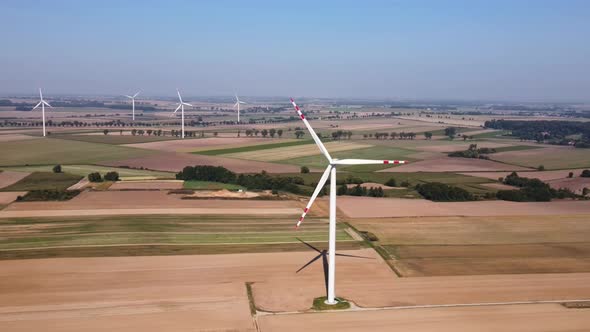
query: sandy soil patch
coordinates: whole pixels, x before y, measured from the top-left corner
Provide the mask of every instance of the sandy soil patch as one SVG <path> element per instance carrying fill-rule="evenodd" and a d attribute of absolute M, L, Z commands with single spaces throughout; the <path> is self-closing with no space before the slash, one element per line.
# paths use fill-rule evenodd
<path fill-rule="evenodd" d="M 156 155 L 133 158 L 103 163 L 103 165 L 110 166 L 127 166 L 137 168 L 143 167 L 151 170 L 155 170 L 177 172 L 181 170 L 186 166 L 202 165 L 223 166 L 235 172 L 242 173 L 257 173 L 264 170 L 270 173 L 296 173 L 300 171 L 300 166 L 245 160 L 239 160 L 215 156 L 210 156 L 191 154 L 169 153 L 160 153 Z"/>
<path fill-rule="evenodd" d="M 590 214 L 590 204 L 586 201 L 564 201 L 542 202 L 520 202 L 498 201 L 452 202 L 435 202 L 419 199 L 372 198 L 366 197 L 359 197 L 343 196 L 338 198 L 340 210 L 352 218 L 383 218 L 387 217 L 422 216 L 490 216 L 545 215 Z"/>
<path fill-rule="evenodd" d="M 109 188 L 109 190 L 166 190 L 183 189 L 183 180 L 155 180 L 153 181 L 119 181 L 112 184 Z"/>
<path fill-rule="evenodd" d="M 197 139 L 182 139 L 167 141 L 163 141 L 134 144 L 127 144 L 126 146 L 162 151 L 171 152 L 190 152 L 204 150 L 230 148 L 260 144 L 267 144 L 275 142 L 274 140 L 258 138 L 235 137 L 236 134 L 232 134 L 234 137 L 230 138 L 217 137 Z M 292 140 L 286 139 L 281 139 L 280 142 L 287 142 Z"/>
<path fill-rule="evenodd" d="M 90 182 L 87 177 L 85 177 L 81 179 L 77 183 L 67 188 L 67 190 L 81 190 L 88 186 L 90 183 Z"/>
<path fill-rule="evenodd" d="M 212 191 L 204 190 L 199 190 L 190 195 L 185 195 L 184 197 L 185 199 L 196 198 L 225 198 L 246 199 L 259 197 L 266 196 L 273 196 L 269 191 L 261 192 L 253 192 L 241 191 L 243 192 L 235 191 L 230 191 L 226 189 L 221 190 Z"/>
<path fill-rule="evenodd" d="M 6 171 L 7 170 L 0 172 L 0 188 L 3 188 L 11 185 L 21 180 L 30 174 L 30 173 L 26 172 L 22 172 Z"/>
<path fill-rule="evenodd" d="M 488 160 L 480 159 L 443 157 L 442 158 L 432 159 L 414 162 L 404 165 L 379 171 L 380 172 L 461 172 L 502 171 L 510 171 L 514 170 L 517 171 L 527 169 L 523 167 L 504 164 Z"/>
<path fill-rule="evenodd" d="M 0 205 L 4 205 L 9 204 L 16 200 L 17 197 L 20 196 L 24 195 L 28 192 L 0 192 Z"/>
<path fill-rule="evenodd" d="M 445 332 L 468 331 L 540 332 L 547 331 L 580 331 L 590 324 L 590 316 L 583 310 L 574 310 L 565 308 L 559 304 L 527 304 L 524 305 L 472 307 L 428 308 L 409 310 L 385 310 L 365 312 L 353 312 L 318 314 L 264 316 L 259 318 L 259 324 L 262 331 L 392 331 L 392 327 L 396 327 L 401 330 L 418 332 L 435 331 Z"/>

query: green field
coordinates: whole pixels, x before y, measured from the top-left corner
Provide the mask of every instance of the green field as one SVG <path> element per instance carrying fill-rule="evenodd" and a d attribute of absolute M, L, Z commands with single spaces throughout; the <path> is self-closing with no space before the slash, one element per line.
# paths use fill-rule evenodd
<path fill-rule="evenodd" d="M 157 254 L 154 248 L 162 248 L 163 253 L 178 254 L 178 250 L 194 253 L 225 253 L 237 249 L 245 252 L 272 251 L 278 247 L 287 249 L 295 247 L 305 250 L 299 240 L 323 243 L 327 241 L 327 221 L 323 220 L 311 219 L 305 227 L 296 232 L 293 229 L 293 220 L 285 218 L 250 216 L 198 216 L 176 215 L 154 216 L 143 216 L 76 217 L 64 218 L 20 218 L 0 220 L 0 259 L 5 258 L 30 257 L 31 251 L 34 257 L 44 256 L 42 250 L 48 253 L 46 257 L 51 257 L 57 249 L 60 256 L 84 256 Z M 337 239 L 353 246 L 360 246 L 344 230 L 346 224 L 338 224 Z"/>
<path fill-rule="evenodd" d="M 112 131 L 107 135 L 102 134 L 100 135 L 52 135 L 52 138 L 56 138 L 60 139 L 86 142 L 118 145 L 123 144 L 129 144 L 151 142 L 178 139 L 170 136 L 155 136 L 144 134 L 143 136 L 139 135 L 134 136 L 128 133 L 122 135 L 117 131 Z"/>
<path fill-rule="evenodd" d="M 106 174 L 107 172 L 114 171 L 118 172 L 121 178 L 130 177 L 151 177 L 161 179 L 174 179 L 175 177 L 174 173 L 159 171 L 143 170 L 124 168 L 93 165 L 62 165 L 62 172 L 82 176 L 86 176 L 90 173 L 94 172 L 98 172 L 102 175 Z M 2 169 L 15 171 L 30 172 L 51 172 L 53 167 L 53 166 L 48 165 L 46 166 L 29 166 L 7 167 L 2 167 Z"/>
<path fill-rule="evenodd" d="M 223 189 L 234 190 L 245 189 L 244 187 L 234 184 L 216 182 L 204 181 L 190 180 L 192 181 L 184 181 L 183 187 L 186 189 L 205 190 L 218 190 Z"/>
<path fill-rule="evenodd" d="M 40 172 L 34 172 L 16 183 L 12 185 L 2 189 L 2 191 L 19 191 L 42 190 L 64 190 L 76 183 L 82 178 L 81 176 L 64 173 Z"/>
<path fill-rule="evenodd" d="M 252 145 L 234 148 L 221 149 L 207 150 L 194 152 L 195 154 L 208 155 L 221 155 L 233 153 L 247 152 L 286 147 L 295 146 L 307 144 L 311 144 L 314 142 L 311 140 L 307 140 L 303 139 L 303 140 L 292 141 L 275 143 L 255 145 Z"/>
<path fill-rule="evenodd" d="M 7 142 L 0 142 L 0 166 L 33 165 L 78 164 L 89 164 L 107 161 L 137 157 L 153 154 L 153 151 L 113 145 L 83 142 L 49 138 Z"/>

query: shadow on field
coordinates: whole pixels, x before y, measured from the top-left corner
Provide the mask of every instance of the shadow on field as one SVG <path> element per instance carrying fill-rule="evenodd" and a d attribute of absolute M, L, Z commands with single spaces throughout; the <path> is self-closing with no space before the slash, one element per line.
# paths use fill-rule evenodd
<path fill-rule="evenodd" d="M 319 253 L 313 258 L 295 272 L 298 273 L 303 270 L 316 261 L 321 258 L 322 258 L 323 271 L 326 294 L 328 293 L 328 269 L 329 265 L 328 260 L 328 250 L 324 249 L 320 250 L 314 246 L 304 241 L 299 238 L 295 238 L 299 241 L 305 245 L 309 248 Z M 365 259 L 375 259 L 370 257 L 359 256 L 355 255 L 341 254 L 336 253 L 336 256 L 340 256 L 347 257 Z"/>

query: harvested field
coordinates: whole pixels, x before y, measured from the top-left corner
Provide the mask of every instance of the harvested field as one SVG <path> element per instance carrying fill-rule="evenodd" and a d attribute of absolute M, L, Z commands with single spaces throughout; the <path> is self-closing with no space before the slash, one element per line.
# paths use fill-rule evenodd
<path fill-rule="evenodd" d="M 443 217 L 356 219 L 349 221 L 357 229 L 375 234 L 379 239 L 379 243 L 391 258 L 390 262 L 399 274 L 407 277 L 421 276 L 536 273 L 590 272 L 590 226 L 587 222 L 590 215 L 539 215 L 535 216 L 472 217 Z"/>
<path fill-rule="evenodd" d="M 256 305 L 259 309 L 277 311 L 304 310 L 310 307 L 313 298 L 324 293 L 322 269 L 321 264 L 313 264 L 298 274 L 294 272 L 316 255 L 312 250 L 305 252 L 187 256 L 86 258 L 0 261 L 0 285 L 11 285 L 0 289 L 0 329 L 5 330 L 29 330 L 60 331 L 103 330 L 105 326 L 114 329 L 152 331 L 194 329 L 196 320 L 204 329 L 221 330 L 254 330 L 248 307 L 245 282 L 255 282 L 252 286 Z M 580 299 L 590 297 L 589 274 L 559 274 L 457 277 L 397 278 L 372 250 L 341 251 L 340 252 L 374 259 L 359 259 L 337 256 L 337 262 L 340 276 L 337 281 L 337 295 L 345 297 L 364 307 L 408 305 Z M 315 314 L 319 318 L 353 313 Z M 281 290 L 287 284 L 291 286 L 287 299 Z"/>
<path fill-rule="evenodd" d="M 25 172 L 19 172 L 11 171 L 3 170 L 5 171 L 0 171 L 0 189 L 7 187 L 14 184 L 18 182 L 29 175 L 31 173 Z"/>
<path fill-rule="evenodd" d="M 556 147 L 552 146 L 547 148 L 519 151 L 503 152 L 490 155 L 491 159 L 503 162 L 526 167 L 537 167 L 542 164 L 546 169 L 568 169 L 575 168 L 590 167 L 590 149 L 577 149 L 573 147 Z"/>
<path fill-rule="evenodd" d="M 24 195 L 28 192 L 25 191 L 23 192 L 0 192 L 0 206 L 9 204 L 16 200 L 17 197 L 20 196 Z"/>
<path fill-rule="evenodd" d="M 28 175 L 16 183 L 6 187 L 2 190 L 11 191 L 19 191 L 42 190 L 65 190 L 71 186 L 79 182 L 81 178 L 80 176 L 64 173 L 42 172 L 35 172 Z"/>
<path fill-rule="evenodd" d="M 515 171 L 526 170 L 526 168 L 518 166 L 504 164 L 488 160 L 467 158 L 458 158 L 444 157 L 442 158 L 426 160 L 414 162 L 404 165 L 379 171 L 380 172 L 464 172 L 501 171 Z"/>
<path fill-rule="evenodd" d="M 116 161 L 101 163 L 108 166 L 127 166 L 137 168 L 143 167 L 152 170 L 156 170 L 172 172 L 177 172 L 181 170 L 186 166 L 202 165 L 223 166 L 235 172 L 242 173 L 257 173 L 264 170 L 270 173 L 286 173 L 299 172 L 300 168 L 296 166 L 245 160 L 239 160 L 215 156 L 210 156 L 191 154 L 169 153 L 159 153 L 156 155 L 125 159 L 121 159 Z"/>
<path fill-rule="evenodd" d="M 398 272 L 405 277 L 427 276 L 462 275 L 513 274 L 534 273 L 559 273 L 590 272 L 590 242 L 586 243 L 517 244 L 485 245 L 384 245 L 384 247 L 393 258 L 392 263 Z"/>
<path fill-rule="evenodd" d="M 271 139 L 259 138 L 249 138 L 245 137 L 241 138 L 236 137 L 230 138 L 213 137 L 211 138 L 181 139 L 176 139 L 172 141 L 165 141 L 126 145 L 131 147 L 169 152 L 193 152 L 203 150 L 226 148 L 233 148 L 237 147 L 261 144 L 270 143 Z M 281 142 L 292 141 L 287 139 L 282 139 Z"/>
<path fill-rule="evenodd" d="M 151 181 L 119 181 L 112 184 L 109 188 L 109 190 L 165 190 L 182 189 L 184 181 L 180 180 L 153 180 Z"/>
<path fill-rule="evenodd" d="M 577 178 L 558 179 L 547 181 L 550 186 L 555 189 L 565 188 L 570 190 L 575 193 L 580 195 L 583 193 L 583 189 L 586 188 L 590 189 L 590 178 L 584 177 L 579 177 Z"/>
<path fill-rule="evenodd" d="M 514 332 L 551 332 L 555 331 L 566 332 L 583 331 L 590 323 L 590 315 L 582 310 L 569 310 L 556 303 L 548 304 L 529 304 L 504 306 L 420 308 L 409 310 L 387 310 L 315 314 L 311 313 L 306 314 L 274 315 L 263 316 L 258 319 L 261 331 L 382 331 L 392 331 L 392 326 L 407 331 L 423 332 L 432 331 L 448 332 L 465 331 L 474 331 L 489 332 L 493 331 Z"/>
<path fill-rule="evenodd" d="M 435 216 L 500 216 L 551 215 L 586 214 L 590 214 L 590 204 L 586 201 L 568 201 L 534 202 L 485 201 L 465 202 L 434 202 L 426 200 L 416 200 L 343 196 L 338 198 L 341 211 L 351 218 L 371 218 Z"/>
<path fill-rule="evenodd" d="M 282 148 L 270 149 L 248 152 L 233 153 L 224 155 L 226 157 L 249 160 L 268 161 L 277 161 L 302 157 L 309 156 L 318 155 L 321 153 L 315 144 L 308 144 L 306 145 L 294 146 Z M 367 148 L 371 147 L 371 145 L 362 144 L 351 142 L 329 142 L 324 144 L 330 153 L 330 154 L 343 151 Z"/>
<path fill-rule="evenodd" d="M 170 172 L 163 172 L 146 170 L 123 168 L 99 166 L 97 165 L 62 165 L 62 172 L 76 175 L 85 176 L 93 172 L 99 172 L 103 176 L 108 172 L 115 171 L 119 174 L 121 178 L 135 178 L 139 177 L 160 178 L 174 178 L 174 174 Z M 45 166 L 26 166 L 4 167 L 5 170 L 16 170 L 25 172 L 52 172 L 53 165 L 49 165 Z"/>
<path fill-rule="evenodd" d="M 136 135 L 134 136 L 128 132 L 122 136 L 118 130 L 111 130 L 109 135 L 105 135 L 102 132 L 90 133 L 75 135 L 52 135 L 52 137 L 61 139 L 95 143 L 119 145 L 126 144 L 133 145 L 133 143 L 139 143 L 171 140 L 176 139 L 168 136 Z"/>
<path fill-rule="evenodd" d="M 477 144 L 478 148 L 493 148 L 510 147 L 513 145 L 509 144 L 491 142 L 462 142 L 459 144 L 444 144 L 428 146 L 424 146 L 416 148 L 417 150 L 429 152 L 435 152 L 444 153 L 467 150 L 471 144 Z"/>

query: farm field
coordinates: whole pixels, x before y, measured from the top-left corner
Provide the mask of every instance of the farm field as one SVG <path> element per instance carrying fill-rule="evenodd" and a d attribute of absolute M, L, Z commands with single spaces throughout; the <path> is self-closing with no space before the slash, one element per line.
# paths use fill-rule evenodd
<path fill-rule="evenodd" d="M 64 190 L 78 182 L 81 178 L 80 176 L 64 173 L 42 172 L 35 172 L 28 175 L 19 181 L 2 189 L 5 191 L 19 191 L 42 190 Z"/>
<path fill-rule="evenodd" d="M 0 166 L 43 165 L 68 164 L 88 164 L 133 157 L 146 156 L 153 153 L 151 151 L 111 145 L 73 141 L 49 138 L 40 140 L 30 140 L 10 142 L 0 142 L 0 150 L 4 152 L 0 156 Z"/>
<path fill-rule="evenodd" d="M 590 214 L 590 204 L 586 201 L 571 201 L 533 202 L 487 201 L 457 202 L 435 202 L 421 199 L 416 200 L 343 196 L 338 198 L 341 203 L 339 207 L 341 211 L 351 218 L 377 218 L 400 217 L 427 217 L 450 216 L 515 216 L 562 215 L 572 214 L 577 215 Z"/>
<path fill-rule="evenodd" d="M 348 158 L 365 159 L 373 159 L 380 160 L 387 159 L 391 160 L 396 159 L 406 159 L 414 151 L 403 149 L 379 146 L 369 147 L 371 146 L 366 146 L 350 151 L 335 151 L 327 146 L 327 148 L 332 158 L 344 159 Z M 283 160 L 281 162 L 303 166 L 318 168 L 325 168 L 328 163 L 325 157 L 324 157 L 317 148 L 314 150 L 315 154 L 303 157 L 286 158 L 283 155 Z M 361 167 L 357 166 L 349 167 L 355 169 L 358 171 L 363 171 L 364 169 L 373 170 L 374 165 L 361 165 Z M 377 167 L 382 168 L 382 165 L 377 165 Z M 350 168 L 342 168 L 346 170 Z"/>
<path fill-rule="evenodd" d="M 480 216 L 462 217 L 457 216 L 441 217 L 362 219 L 353 219 L 348 222 L 358 230 L 371 232 L 379 238 L 379 244 L 390 258 L 390 262 L 401 275 L 408 277 L 421 276 L 532 273 L 590 272 L 590 225 L 586 222 L 590 215 L 566 215 L 512 216 L 487 217 Z"/>
<path fill-rule="evenodd" d="M 214 149 L 247 148 L 259 145 L 266 145 L 273 141 L 272 139 L 245 137 L 233 137 L 229 138 L 219 137 L 208 137 L 204 138 L 176 139 L 170 141 L 166 141 L 132 144 L 126 146 L 152 150 L 156 150 L 168 152 L 191 152 Z M 281 139 L 281 143 L 301 142 L 298 141 L 287 139 Z"/>
<path fill-rule="evenodd" d="M 226 154 L 223 156 L 227 157 L 240 159 L 264 161 L 276 161 L 297 159 L 302 157 L 318 155 L 320 152 L 315 144 L 305 144 L 307 145 L 302 145 L 278 148 L 274 149 L 265 149 L 247 152 L 241 152 Z M 352 142 L 329 142 L 324 144 L 331 155 L 335 156 L 340 152 L 354 150 L 357 152 L 372 147 L 369 145 Z M 309 166 L 315 167 L 318 165 L 314 164 Z"/>
<path fill-rule="evenodd" d="M 183 186 L 185 189 L 208 190 L 218 190 L 222 189 L 233 190 L 246 189 L 243 187 L 238 185 L 232 184 L 215 182 L 203 181 L 198 181 L 194 180 L 192 181 L 185 181 Z"/>
<path fill-rule="evenodd" d="M 4 170 L 0 170 L 0 189 L 11 185 L 21 180 L 30 174 L 31 173 L 23 172 L 17 172 Z"/>
<path fill-rule="evenodd" d="M 248 308 L 249 302 L 245 282 L 253 282 L 252 291 L 255 307 L 261 310 L 276 311 L 307 310 L 314 297 L 323 292 L 321 264 L 312 264 L 300 273 L 294 273 L 317 254 L 301 244 L 302 252 L 152 257 L 114 257 L 0 261 L 0 278 L 2 284 L 20 285 L 3 289 L 0 293 L 0 327 L 4 330 L 34 330 L 42 327 L 47 331 L 103 330 L 105 326 L 114 329 L 132 329 L 151 331 L 194 328 L 196 319 L 201 327 L 213 330 L 256 330 Z M 337 280 L 339 294 L 366 308 L 459 303 L 463 304 L 511 301 L 560 300 L 587 298 L 590 294 L 586 280 L 589 274 L 561 274 L 455 277 L 397 278 L 372 250 L 344 250 L 340 253 L 367 258 L 337 257 L 341 277 Z M 559 318 L 568 317 L 575 321 L 587 317 L 582 310 L 559 312 Z M 321 320 L 358 314 L 353 312 L 312 314 Z M 537 316 L 556 325 L 554 311 L 541 310 Z M 284 316 L 258 315 L 262 330 L 274 330 L 272 325 L 264 325 L 267 319 Z M 361 321 L 357 326 L 379 326 L 379 322 Z M 287 283 L 294 290 L 287 295 L 280 291 Z M 303 322 L 309 322 L 307 314 L 294 314 Z M 386 312 L 391 318 L 398 319 L 393 310 L 367 312 Z M 413 317 L 416 309 L 398 311 Z M 469 321 L 469 316 L 455 314 L 456 319 Z M 468 313 L 470 308 L 461 308 L 457 313 Z M 276 326 L 290 328 L 279 321 Z M 64 284 L 69 290 L 63 294 Z"/>
<path fill-rule="evenodd" d="M 81 217 L 43 218 L 5 218 L 0 221 L 0 258 L 52 257 L 58 253 L 60 257 L 88 256 L 92 254 L 102 256 L 100 247 L 108 247 L 105 253 L 109 255 L 140 255 L 151 252 L 157 247 L 170 247 L 169 254 L 190 253 L 213 253 L 217 250 L 221 253 L 230 253 L 236 246 L 241 250 L 256 252 L 274 250 L 276 245 L 283 250 L 289 249 L 289 244 L 300 244 L 299 239 L 311 243 L 327 241 L 327 221 L 310 219 L 308 226 L 297 232 L 292 231 L 293 222 L 291 218 L 266 216 L 211 216 L 164 215 L 148 216 L 136 215 L 131 216 Z M 356 242 L 344 231 L 346 225 L 338 224 L 337 240 Z M 350 248 L 360 247 L 357 243 L 346 246 Z"/>
<path fill-rule="evenodd" d="M 519 151 L 506 152 L 490 155 L 491 159 L 511 164 L 535 168 L 542 165 L 548 170 L 557 169 L 565 169 L 590 167 L 590 151 L 587 149 L 578 149 L 571 147 L 548 147 L 548 148 Z"/>
<path fill-rule="evenodd" d="M 127 132 L 123 136 L 117 131 L 112 130 L 107 136 L 102 133 L 98 133 L 95 135 L 53 135 L 52 138 L 67 140 L 80 141 L 85 142 L 107 144 L 118 145 L 139 143 L 171 140 L 175 140 L 176 138 L 169 136 L 135 135 L 135 136 Z"/>
<path fill-rule="evenodd" d="M 240 160 L 215 156 L 209 156 L 192 154 L 172 153 L 159 152 L 155 154 L 141 157 L 128 158 L 124 158 L 114 161 L 101 162 L 100 165 L 122 167 L 124 166 L 138 168 L 142 167 L 152 170 L 171 172 L 177 172 L 181 170 L 186 166 L 202 165 L 223 166 L 237 173 L 257 173 L 264 170 L 270 173 L 287 173 L 297 172 L 301 169 L 297 166 L 281 164 L 246 160 Z"/>
<path fill-rule="evenodd" d="M 469 172 L 498 171 L 509 171 L 532 170 L 532 168 L 500 163 L 489 160 L 468 158 L 459 158 L 443 157 L 441 158 L 431 159 L 413 162 L 406 165 L 401 165 L 397 167 L 381 170 L 381 172 Z"/>
<path fill-rule="evenodd" d="M 97 172 L 104 176 L 108 172 L 115 171 L 119 174 L 121 178 L 156 178 L 161 179 L 170 178 L 174 178 L 174 174 L 170 172 L 166 172 L 136 169 L 113 167 L 108 167 L 96 165 L 62 165 L 62 172 L 75 175 L 86 176 L 90 173 Z M 22 166 L 0 167 L 1 169 L 18 171 L 18 173 L 23 174 L 22 172 L 51 172 L 54 165 L 48 165 L 44 166 Z"/>
<path fill-rule="evenodd" d="M 141 180 L 137 181 L 118 181 L 112 184 L 108 189 L 111 190 L 170 190 L 179 189 L 183 188 L 183 181 L 179 180 L 166 180 L 160 181 L 156 180 L 144 181 Z"/>

